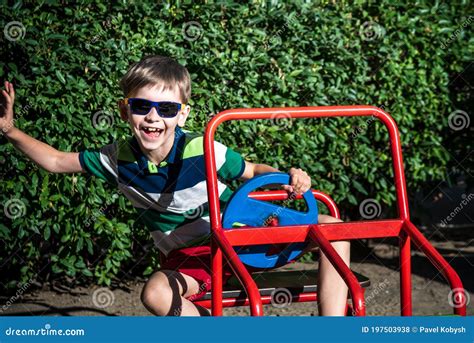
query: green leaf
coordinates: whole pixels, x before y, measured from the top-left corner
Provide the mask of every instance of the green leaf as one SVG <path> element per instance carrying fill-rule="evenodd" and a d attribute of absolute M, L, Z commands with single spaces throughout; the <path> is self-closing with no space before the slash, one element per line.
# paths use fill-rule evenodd
<path fill-rule="evenodd" d="M 5 238 L 9 237 L 10 231 L 5 225 L 1 224 L 0 225 L 0 237 Z"/>
<path fill-rule="evenodd" d="M 51 233 L 50 227 L 48 226 L 46 226 L 44 227 L 43 236 L 45 240 L 49 240 Z"/>
<path fill-rule="evenodd" d="M 362 184 L 355 180 L 352 180 L 353 185 L 355 188 L 357 190 L 363 194 L 366 195 L 368 195 L 368 193 L 364 187 L 363 188 Z"/>
<path fill-rule="evenodd" d="M 85 275 L 86 276 L 91 277 L 93 276 L 92 272 L 87 269 L 81 269 L 81 273 Z"/>
<path fill-rule="evenodd" d="M 61 83 L 66 84 L 66 81 L 64 77 L 60 71 L 61 70 L 56 69 L 55 72 L 55 73 L 57 77 L 60 81 Z"/>

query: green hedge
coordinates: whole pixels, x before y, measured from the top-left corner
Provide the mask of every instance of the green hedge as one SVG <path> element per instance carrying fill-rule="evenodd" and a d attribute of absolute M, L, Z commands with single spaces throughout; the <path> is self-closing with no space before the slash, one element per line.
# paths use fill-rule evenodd
<path fill-rule="evenodd" d="M 261 1 L 246 5 L 228 2 L 205 4 L 119 2 L 114 5 L 99 1 L 68 5 L 61 1 L 19 2 L 1 7 L 0 21 L 4 30 L 0 62 L 0 79 L 12 80 L 17 90 L 16 125 L 29 134 L 61 150 L 70 151 L 99 147 L 130 132 L 120 119 L 115 104 L 122 96 L 117 83 L 130 64 L 146 54 L 171 55 L 188 67 L 193 79 L 192 114 L 187 128 L 202 131 L 210 116 L 224 109 L 243 107 L 370 104 L 384 107 L 396 120 L 401 131 L 408 186 L 413 191 L 427 182 L 444 179 L 450 157 L 442 140 L 443 132 L 449 131 L 448 116 L 454 109 L 450 91 L 450 78 L 461 72 L 473 56 L 468 49 L 471 30 L 461 29 L 468 18 L 468 2 L 394 5 L 388 0 L 377 5 L 293 2 Z M 147 232 L 135 218 L 129 202 L 101 181 L 81 175 L 55 175 L 39 170 L 1 137 L 0 154 L 0 203 L 13 212 L 0 223 L 2 285 L 8 288 L 31 278 L 41 282 L 59 278 L 71 282 L 108 284 L 125 276 L 148 275 L 157 266 L 156 255 Z M 287 171 L 292 166 L 300 166 L 312 175 L 314 187 L 332 195 L 347 218 L 359 219 L 358 204 L 366 198 L 375 198 L 386 212 L 393 212 L 394 192 L 387 133 L 381 124 L 369 118 L 345 118 L 341 119 L 291 121 L 285 120 L 229 123 L 219 131 L 219 139 L 242 152 L 249 160 L 268 163 Z M 113 126 L 93 126 L 98 114 L 113 122 Z"/>

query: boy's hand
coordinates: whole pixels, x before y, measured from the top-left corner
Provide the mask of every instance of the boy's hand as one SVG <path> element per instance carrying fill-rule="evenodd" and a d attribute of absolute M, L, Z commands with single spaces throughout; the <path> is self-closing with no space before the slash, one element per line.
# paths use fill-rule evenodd
<path fill-rule="evenodd" d="M 311 188 L 311 179 L 308 174 L 299 168 L 291 168 L 289 172 L 290 176 L 290 185 L 283 185 L 282 188 L 288 192 L 292 193 L 293 192 L 298 193 L 296 194 L 301 194 L 307 191 Z"/>
<path fill-rule="evenodd" d="M 2 95 L 0 103 L 0 129 L 3 133 L 7 133 L 14 126 L 13 113 L 13 106 L 15 98 L 15 93 L 13 85 L 9 82 L 5 80 L 5 90 L 2 90 Z"/>

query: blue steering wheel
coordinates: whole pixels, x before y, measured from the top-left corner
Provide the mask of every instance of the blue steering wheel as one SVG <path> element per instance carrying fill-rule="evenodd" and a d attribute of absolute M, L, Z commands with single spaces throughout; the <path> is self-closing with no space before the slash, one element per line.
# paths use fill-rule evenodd
<path fill-rule="evenodd" d="M 278 219 L 278 225 L 282 226 L 312 224 L 317 224 L 318 214 L 318 209 L 317 202 L 310 189 L 303 194 L 307 207 L 308 212 L 302 212 L 273 204 L 267 201 L 256 200 L 249 197 L 249 193 L 260 187 L 266 186 L 272 184 L 277 184 L 288 185 L 290 182 L 290 175 L 283 173 L 277 173 L 273 172 L 259 175 L 247 181 L 236 190 L 231 197 L 224 211 L 222 219 L 223 229 L 237 229 L 243 226 L 247 226 L 262 227 L 274 218 Z M 275 246 L 271 244 L 234 247 L 239 257 L 245 265 L 258 269 L 271 269 L 280 267 L 288 263 L 298 257 L 307 245 L 309 243 L 292 243 L 281 250 L 273 253 L 271 249 Z"/>

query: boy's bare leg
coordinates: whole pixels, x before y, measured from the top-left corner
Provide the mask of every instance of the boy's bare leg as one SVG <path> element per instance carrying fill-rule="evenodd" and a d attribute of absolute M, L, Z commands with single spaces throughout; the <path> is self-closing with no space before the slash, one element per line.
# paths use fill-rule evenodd
<path fill-rule="evenodd" d="M 325 255 L 321 253 L 319 268 L 318 293 L 318 302 L 319 314 L 323 316 L 344 316 L 346 308 L 348 289 L 345 283 L 334 268 Z M 347 265 L 349 266 L 350 260 L 350 242 L 346 241 L 331 242 L 332 245 Z"/>
<path fill-rule="evenodd" d="M 142 291 L 141 298 L 144 305 L 152 314 L 160 316 L 209 316 L 210 314 L 208 310 L 200 306 L 194 304 L 186 298 L 199 292 L 199 285 L 198 281 L 191 277 L 179 272 L 168 270 L 163 270 L 153 274 L 147 282 Z"/>
<path fill-rule="evenodd" d="M 344 281 L 339 275 L 325 255 L 321 253 L 319 265 L 318 294 L 318 302 L 319 314 L 323 316 L 344 316 L 346 308 L 348 289 Z M 350 265 L 350 241 L 339 241 L 330 243 L 348 266 Z M 341 220 L 327 215 L 318 215 L 318 223 L 329 223 L 342 222 Z M 314 245 L 307 250 L 312 251 L 316 250 Z"/>

